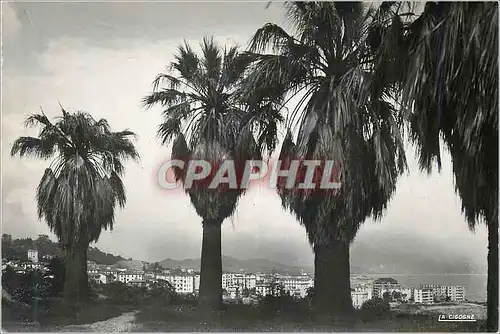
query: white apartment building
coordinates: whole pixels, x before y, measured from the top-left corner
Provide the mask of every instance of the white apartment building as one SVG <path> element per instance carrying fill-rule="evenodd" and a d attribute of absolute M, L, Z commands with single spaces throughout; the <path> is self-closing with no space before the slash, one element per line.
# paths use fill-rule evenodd
<path fill-rule="evenodd" d="M 466 299 L 466 287 L 462 286 L 447 286 L 446 289 L 446 296 L 450 298 L 450 301 L 459 302 L 464 302 Z"/>
<path fill-rule="evenodd" d="M 357 309 L 361 308 L 361 307 L 365 301 L 372 299 L 372 288 L 368 286 L 356 286 L 352 292 L 351 290 L 351 295 L 353 303 L 353 307 Z"/>
<path fill-rule="evenodd" d="M 22 268 L 26 270 L 29 268 L 32 269 L 42 269 L 43 267 L 44 266 L 40 263 L 23 263 L 19 266 Z"/>
<path fill-rule="evenodd" d="M 434 300 L 433 290 L 424 288 L 425 289 L 414 289 L 413 292 L 413 298 L 415 303 L 429 304 L 433 304 Z"/>
<path fill-rule="evenodd" d="M 436 296 L 438 296 L 442 294 L 443 290 L 442 291 L 442 286 L 433 284 L 422 284 L 421 287 L 423 289 L 429 289 L 431 290 L 433 295 Z"/>
<path fill-rule="evenodd" d="M 242 289 L 247 289 L 249 290 L 255 288 L 257 280 L 256 275 L 252 274 L 245 274 L 227 273 L 223 273 L 222 278 L 222 288 L 225 289 L 232 286 L 238 286 Z"/>
<path fill-rule="evenodd" d="M 171 283 L 175 289 L 176 292 L 181 294 L 194 293 L 195 291 L 195 280 L 194 276 L 190 275 L 174 275 L 176 276 L 157 275 L 157 277 L 155 278 L 163 279 Z"/>
<path fill-rule="evenodd" d="M 227 291 L 226 298 L 231 299 L 236 299 L 240 297 L 241 292 L 241 288 L 238 286 L 228 286 L 228 287 L 224 289 Z"/>
<path fill-rule="evenodd" d="M 29 249 L 27 253 L 28 260 L 35 263 L 38 263 L 38 251 L 34 249 Z"/>
<path fill-rule="evenodd" d="M 198 275 L 194 275 L 194 288 L 195 292 L 199 291 L 200 283 L 200 275 L 196 274 Z"/>
<path fill-rule="evenodd" d="M 371 295 L 376 296 L 382 298 L 382 294 L 381 291 L 385 289 L 386 290 L 397 289 L 401 288 L 401 285 L 394 279 L 390 277 L 383 277 L 375 280 L 372 285 L 373 290 Z"/>
<path fill-rule="evenodd" d="M 258 283 L 260 284 L 256 284 L 255 288 L 258 295 L 264 296 L 271 295 L 272 291 L 271 290 L 271 286 L 268 284 L 263 283 L 265 284 Z"/>
<path fill-rule="evenodd" d="M 278 282 L 282 284 L 285 291 L 289 292 L 292 296 L 296 296 L 302 298 L 304 298 L 307 294 L 307 289 L 314 286 L 314 281 L 308 277 L 300 276 L 285 276 L 280 278 Z"/>
<path fill-rule="evenodd" d="M 423 290 L 421 289 L 414 289 L 413 292 L 413 297 L 414 303 L 422 303 L 422 294 Z"/>
<path fill-rule="evenodd" d="M 401 301 L 408 301 L 412 296 L 412 289 L 410 288 L 399 287 L 397 288 L 384 288 L 378 291 L 379 293 L 380 294 L 376 297 L 383 298 L 384 293 L 389 292 L 392 297 L 394 293 L 397 292 L 401 294 Z"/>
<path fill-rule="evenodd" d="M 89 273 L 88 277 L 90 282 L 93 282 L 97 284 L 107 284 L 108 282 L 107 276 L 105 274 L 99 273 Z"/>
<path fill-rule="evenodd" d="M 446 286 L 436 285 L 422 284 L 421 287 L 423 289 L 428 289 L 432 290 L 433 295 L 438 297 L 445 298 L 449 298 L 450 301 L 458 302 L 462 302 L 466 300 L 466 287 L 462 286 Z"/>
<path fill-rule="evenodd" d="M 126 284 L 132 281 L 140 280 L 144 280 L 144 274 L 143 272 L 123 271 L 118 271 L 117 274 L 117 279 L 118 281 Z"/>

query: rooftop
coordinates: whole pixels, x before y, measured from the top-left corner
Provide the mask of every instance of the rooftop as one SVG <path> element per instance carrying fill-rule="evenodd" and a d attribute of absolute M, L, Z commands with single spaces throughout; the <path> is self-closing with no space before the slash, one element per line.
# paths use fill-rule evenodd
<path fill-rule="evenodd" d="M 393 278 L 389 277 L 382 277 L 384 278 L 379 278 L 373 282 L 375 283 L 373 284 L 382 283 L 387 283 L 394 284 L 398 284 L 398 281 Z"/>

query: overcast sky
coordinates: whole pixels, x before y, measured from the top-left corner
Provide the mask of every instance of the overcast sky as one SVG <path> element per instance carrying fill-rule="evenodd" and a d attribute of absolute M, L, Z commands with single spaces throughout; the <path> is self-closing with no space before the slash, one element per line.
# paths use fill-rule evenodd
<path fill-rule="evenodd" d="M 152 79 L 171 61 L 176 48 L 184 39 L 197 43 L 205 35 L 214 35 L 221 43 L 246 45 L 253 32 L 267 22 L 283 23 L 281 5 L 275 4 L 266 9 L 266 2 L 216 3 L 3 3 L 3 21 L 2 182 L 2 230 L 16 237 L 34 237 L 42 233 L 49 234 L 46 224 L 37 220 L 34 196 L 37 185 L 48 162 L 8 157 L 15 137 L 37 133 L 22 128 L 22 121 L 41 106 L 49 116 L 59 114 L 58 101 L 69 110 L 79 109 L 89 112 L 96 118 L 106 118 L 114 130 L 129 128 L 138 134 L 137 146 L 141 156 L 140 163 L 128 163 L 124 180 L 127 190 L 128 200 L 126 208 L 117 213 L 115 230 L 103 233 L 97 245 L 100 249 L 140 260 L 157 261 L 168 257 L 178 259 L 199 257 L 201 245 L 201 219 L 197 216 L 186 194 L 161 190 L 154 183 L 154 175 L 159 165 L 170 157 L 170 148 L 162 147 L 156 137 L 157 126 L 161 121 L 160 111 L 156 109 L 147 112 L 141 108 L 140 99 L 150 91 Z M 377 242 L 376 235 L 412 235 L 417 245 L 421 237 L 439 243 L 455 244 L 457 253 L 472 254 L 474 258 L 484 259 L 486 255 L 486 230 L 481 226 L 471 234 L 460 211 L 460 199 L 455 195 L 449 155 L 444 156 L 442 174 L 420 174 L 411 148 L 408 152 L 410 174 L 400 178 L 397 192 L 381 222 L 366 221 L 355 242 Z M 312 254 L 303 229 L 293 217 L 282 210 L 279 199 L 271 190 L 253 189 L 241 199 L 234 217 L 225 221 L 223 229 L 223 254 L 240 258 L 265 258 L 291 264 L 311 264 Z"/>

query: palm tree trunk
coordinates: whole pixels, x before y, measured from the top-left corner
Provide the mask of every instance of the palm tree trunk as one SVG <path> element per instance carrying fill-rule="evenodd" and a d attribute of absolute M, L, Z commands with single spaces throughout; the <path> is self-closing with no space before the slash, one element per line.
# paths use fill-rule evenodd
<path fill-rule="evenodd" d="M 88 300 L 89 294 L 89 289 L 87 267 L 87 253 L 88 245 L 79 244 L 68 248 L 66 251 L 65 268 L 65 281 L 63 293 L 65 301 L 71 303 Z"/>
<path fill-rule="evenodd" d="M 487 257 L 488 267 L 487 290 L 487 330 L 490 332 L 498 332 L 498 292 L 499 294 L 498 285 L 498 269 L 499 265 L 498 248 L 498 217 L 492 217 L 494 218 L 488 221 L 488 253 Z"/>
<path fill-rule="evenodd" d="M 315 255 L 315 266 L 314 285 L 315 293 L 313 299 L 314 311 L 336 317 L 343 317 L 353 315 L 353 310 L 350 283 L 349 245 L 339 240 L 331 240 L 328 244 L 320 245 L 315 245 L 314 249 Z"/>
<path fill-rule="evenodd" d="M 212 220 L 208 219 L 203 219 L 203 233 L 201 259 L 200 288 L 198 303 L 198 307 L 202 310 L 207 312 L 220 310 L 222 303 L 222 269 L 221 246 L 221 229 L 222 221 L 217 219 Z"/>

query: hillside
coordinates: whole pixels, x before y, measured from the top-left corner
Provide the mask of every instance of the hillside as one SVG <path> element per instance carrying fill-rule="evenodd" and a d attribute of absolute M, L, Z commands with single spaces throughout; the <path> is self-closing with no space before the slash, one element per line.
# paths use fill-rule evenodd
<path fill-rule="evenodd" d="M 27 259 L 27 253 L 29 249 L 37 249 L 39 253 L 39 259 L 41 259 L 47 255 L 61 257 L 64 255 L 58 243 L 51 241 L 48 236 L 42 235 L 38 238 L 34 240 L 30 238 L 14 239 L 8 234 L 3 234 L 2 239 L 2 258 L 21 260 L 26 261 Z M 90 247 L 88 251 L 88 260 L 101 264 L 109 265 L 116 264 L 120 261 L 126 260 L 120 256 L 116 256 L 112 254 L 103 252 L 95 247 Z"/>

